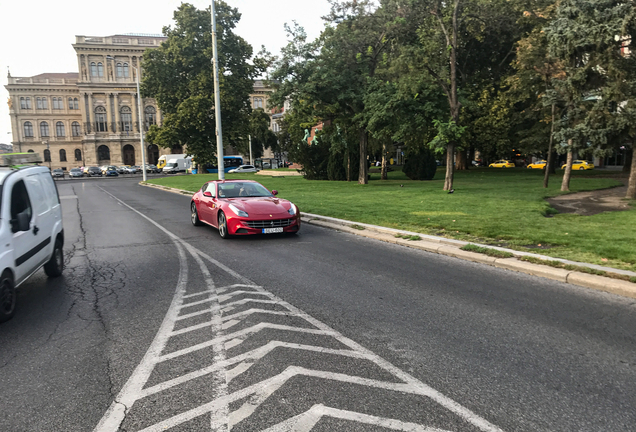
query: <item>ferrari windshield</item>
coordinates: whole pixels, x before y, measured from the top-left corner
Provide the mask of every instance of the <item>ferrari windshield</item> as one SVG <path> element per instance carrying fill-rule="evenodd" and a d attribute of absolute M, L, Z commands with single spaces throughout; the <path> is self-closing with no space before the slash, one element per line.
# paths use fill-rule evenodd
<path fill-rule="evenodd" d="M 229 182 L 225 183 L 219 184 L 218 189 L 220 198 L 254 197 L 270 197 L 273 195 L 266 188 L 258 183 L 250 182 Z"/>

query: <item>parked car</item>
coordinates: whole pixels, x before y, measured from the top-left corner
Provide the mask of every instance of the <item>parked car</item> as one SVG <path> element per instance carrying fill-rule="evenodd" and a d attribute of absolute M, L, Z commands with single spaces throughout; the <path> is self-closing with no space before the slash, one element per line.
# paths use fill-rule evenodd
<path fill-rule="evenodd" d="M 81 168 L 72 168 L 69 172 L 69 176 L 70 178 L 74 178 L 83 177 L 83 172 Z"/>
<path fill-rule="evenodd" d="M 135 167 L 131 166 L 126 166 L 126 173 L 130 174 L 134 174 L 138 171 L 137 170 Z"/>
<path fill-rule="evenodd" d="M 242 165 L 238 167 L 230 170 L 229 169 L 228 173 L 252 173 L 260 171 L 257 168 L 252 165 Z"/>
<path fill-rule="evenodd" d="M 574 160 L 572 165 L 572 169 L 575 170 L 590 170 L 594 169 L 594 164 L 587 161 L 579 160 Z M 566 165 L 567 164 L 563 164 L 560 169 L 565 169 Z"/>
<path fill-rule="evenodd" d="M 113 166 L 108 166 L 106 170 L 104 171 L 104 175 L 108 177 L 109 176 L 118 176 L 117 167 Z"/>
<path fill-rule="evenodd" d="M 118 174 L 126 174 L 127 172 L 127 166 L 118 166 L 117 169 Z"/>
<path fill-rule="evenodd" d="M 146 164 L 146 172 L 149 173 L 157 173 L 161 172 L 159 168 L 156 165 L 152 164 Z"/>
<path fill-rule="evenodd" d="M 54 169 L 52 172 L 52 176 L 56 178 L 64 178 L 64 171 L 61 169 Z"/>
<path fill-rule="evenodd" d="M 541 160 L 536 162 L 535 162 L 528 165 L 527 168 L 530 169 L 544 169 L 547 163 L 547 161 L 545 160 Z"/>
<path fill-rule="evenodd" d="M 490 164 L 489 167 L 494 168 L 511 168 L 516 167 L 514 163 L 508 160 L 500 160 Z"/>
<path fill-rule="evenodd" d="M 2 248 L 0 255 L 0 322 L 4 322 L 12 318 L 16 309 L 16 289 L 43 266 L 48 277 L 56 277 L 62 274 L 64 262 L 63 257 L 63 248 L 64 236 L 61 205 L 55 183 L 48 168 L 43 166 L 28 166 L 17 169 L 9 168 L 14 163 L 7 163 L 8 158 L 0 158 L 0 175 L 0 188 L 3 192 L 0 204 L 0 241 Z"/>
<path fill-rule="evenodd" d="M 87 171 L 86 175 L 89 177 L 94 177 L 98 176 L 101 177 L 102 175 L 102 170 L 98 167 L 94 166 L 88 168 Z"/>
<path fill-rule="evenodd" d="M 192 225 L 198 226 L 204 223 L 217 228 L 221 237 L 225 239 L 232 235 L 266 234 L 279 233 L 295 233 L 299 231 L 301 222 L 299 209 L 296 205 L 287 200 L 277 198 L 277 190 L 270 191 L 257 182 L 244 180 L 215 180 L 204 184 L 200 190 L 193 195 L 190 205 Z"/>

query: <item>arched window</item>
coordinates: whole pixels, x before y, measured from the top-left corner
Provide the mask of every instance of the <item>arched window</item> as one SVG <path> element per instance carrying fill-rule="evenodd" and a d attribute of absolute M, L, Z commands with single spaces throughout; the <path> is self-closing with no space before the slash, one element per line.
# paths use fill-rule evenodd
<path fill-rule="evenodd" d="M 263 98 L 254 98 L 254 108 L 263 108 Z"/>
<path fill-rule="evenodd" d="M 103 64 L 100 62 L 98 62 L 97 65 L 97 70 L 99 78 L 104 76 Z"/>
<path fill-rule="evenodd" d="M 66 151 L 63 149 L 62 148 L 59 152 L 60 162 L 66 162 L 67 160 L 66 155 Z"/>
<path fill-rule="evenodd" d="M 30 153 L 34 153 L 34 150 L 33 149 L 29 149 L 28 152 Z"/>
<path fill-rule="evenodd" d="M 79 109 L 79 105 L 78 98 L 74 98 L 73 101 L 73 109 L 77 110 Z"/>
<path fill-rule="evenodd" d="M 145 111 L 145 130 L 148 130 L 150 126 L 155 125 L 156 123 L 156 109 L 152 106 L 147 106 L 144 111 Z"/>
<path fill-rule="evenodd" d="M 103 132 L 107 131 L 107 124 L 106 109 L 102 106 L 98 106 L 95 110 L 95 131 L 98 132 Z"/>
<path fill-rule="evenodd" d="M 27 137 L 33 137 L 33 127 L 31 122 L 28 121 L 24 123 L 24 136 Z"/>
<path fill-rule="evenodd" d="M 102 145 L 98 147 L 98 159 L 101 161 L 106 160 L 110 160 L 110 152 L 109 148 L 105 145 Z"/>
<path fill-rule="evenodd" d="M 123 66 L 123 76 L 126 78 L 130 77 L 129 76 L 129 65 L 128 63 L 124 63 Z"/>
<path fill-rule="evenodd" d="M 82 154 L 80 149 L 76 149 L 74 152 L 75 156 L 75 161 L 81 161 L 82 159 Z"/>
<path fill-rule="evenodd" d="M 123 77 L 123 70 L 122 63 L 117 63 L 116 66 L 116 75 L 119 79 L 119 77 Z"/>
<path fill-rule="evenodd" d="M 64 137 L 65 135 L 65 127 L 63 123 L 63 122 L 60 121 L 56 123 L 56 136 L 59 137 Z"/>
<path fill-rule="evenodd" d="M 90 72 L 91 76 L 96 77 L 98 76 L 97 65 L 95 62 L 91 62 L 90 67 Z"/>
<path fill-rule="evenodd" d="M 73 104 L 73 100 L 70 96 L 68 99 L 68 108 L 69 110 L 73 110 L 74 108 Z"/>
<path fill-rule="evenodd" d="M 124 131 L 132 131 L 132 115 L 131 110 L 129 107 L 125 106 L 123 107 L 122 107 L 120 111 L 121 117 L 121 130 Z"/>
<path fill-rule="evenodd" d="M 40 125 L 40 136 L 43 137 L 48 137 L 49 135 L 49 126 L 47 122 L 41 122 Z"/>
<path fill-rule="evenodd" d="M 71 126 L 72 126 L 72 136 L 75 137 L 79 137 L 80 135 L 80 125 L 78 122 L 74 121 Z"/>
<path fill-rule="evenodd" d="M 51 160 L 50 151 L 47 149 L 45 149 L 43 153 L 44 155 L 44 161 L 47 162 L 51 162 Z M 29 152 L 32 152 L 32 150 L 29 150 Z"/>

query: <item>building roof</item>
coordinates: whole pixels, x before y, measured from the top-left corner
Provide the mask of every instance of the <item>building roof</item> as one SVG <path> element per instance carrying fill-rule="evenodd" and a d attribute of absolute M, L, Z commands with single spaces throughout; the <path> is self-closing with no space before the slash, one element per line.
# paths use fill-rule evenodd
<path fill-rule="evenodd" d="M 58 78 L 71 79 L 75 79 L 79 78 L 79 73 L 75 72 L 71 72 L 67 73 L 44 73 L 30 77 L 33 78 L 45 79 Z"/>

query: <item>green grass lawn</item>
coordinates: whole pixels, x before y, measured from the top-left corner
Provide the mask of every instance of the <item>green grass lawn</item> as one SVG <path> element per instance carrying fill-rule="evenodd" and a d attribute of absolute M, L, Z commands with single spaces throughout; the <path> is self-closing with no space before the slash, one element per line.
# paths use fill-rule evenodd
<path fill-rule="evenodd" d="M 542 188 L 543 171 L 522 169 L 493 169 L 481 168 L 456 173 L 453 194 L 442 191 L 444 170 L 439 170 L 433 181 L 414 181 L 407 179 L 401 171 L 390 172 L 388 181 L 380 181 L 380 174 L 371 174 L 369 185 L 360 185 L 354 182 L 308 181 L 301 177 L 271 177 L 252 174 L 227 174 L 226 179 L 239 178 L 255 179 L 270 189 L 278 189 L 280 197 L 291 200 L 298 205 L 301 211 L 366 223 L 500 246 L 557 257 L 636 271 L 636 211 L 609 212 L 591 216 L 582 216 L 567 214 L 554 214 L 544 198 L 560 195 L 561 172 L 551 177 L 549 189 Z M 622 183 L 616 178 L 607 178 L 608 171 L 573 172 L 570 188 L 572 192 L 601 189 L 618 186 Z M 171 177 L 151 180 L 150 182 L 192 191 L 197 191 L 204 182 L 217 178 L 216 174 Z"/>

